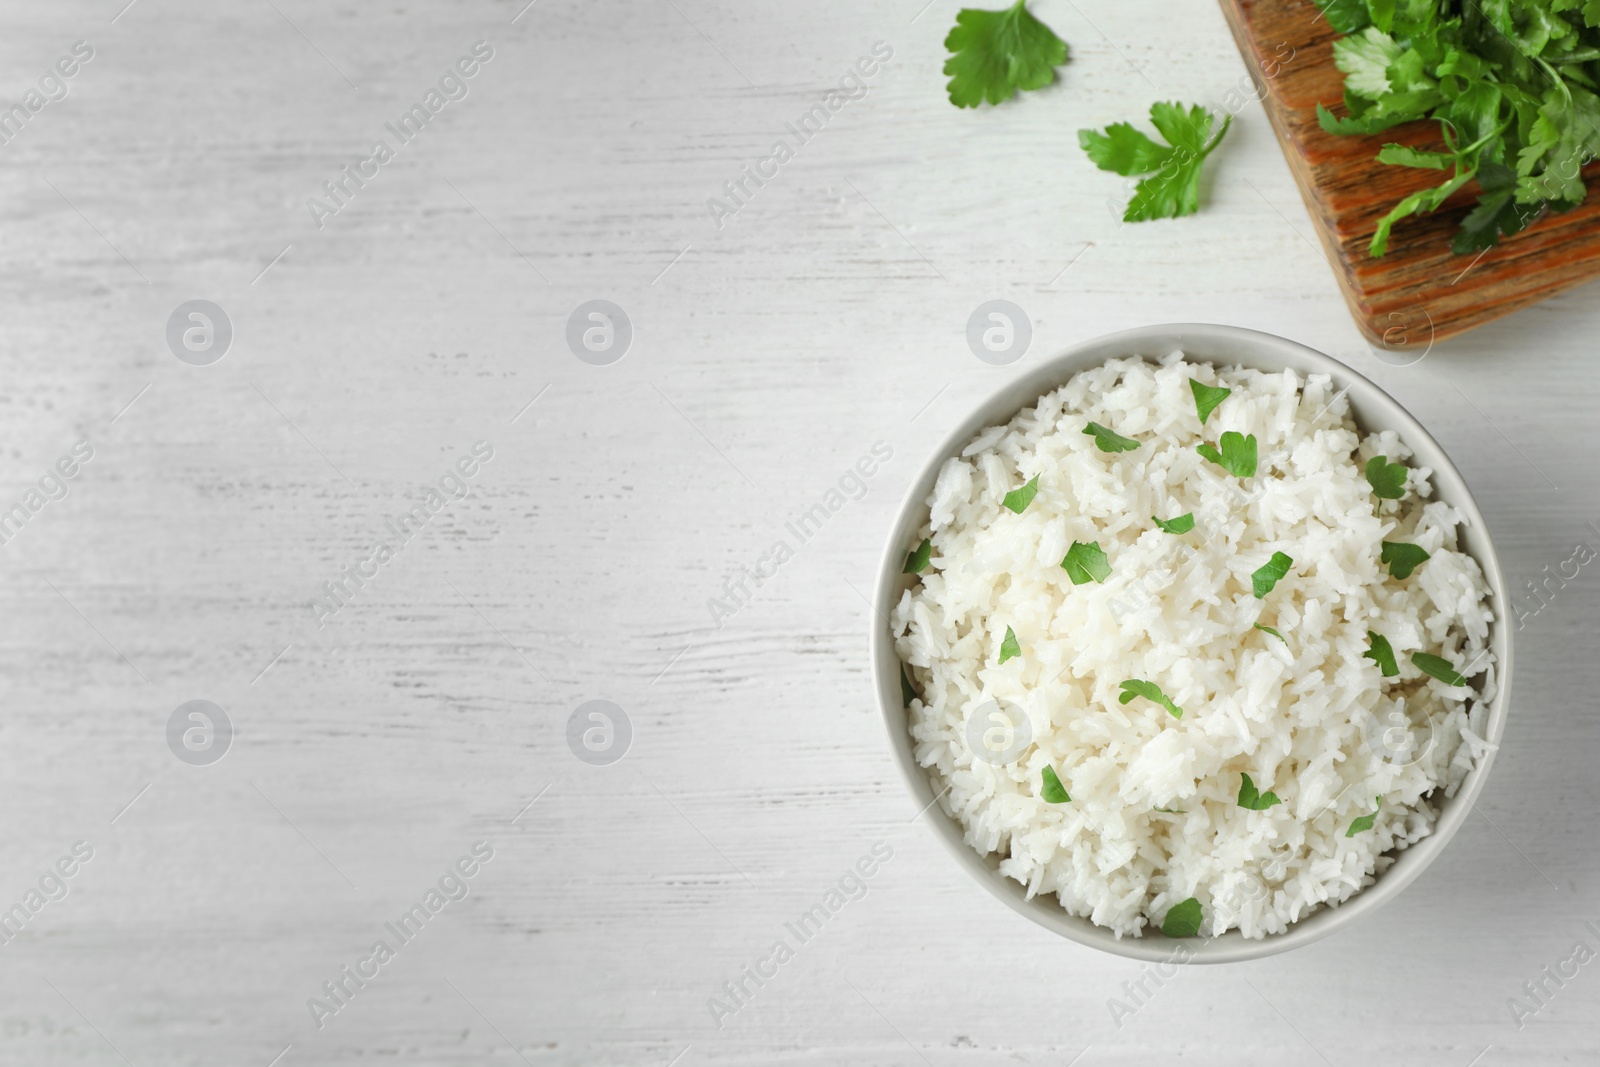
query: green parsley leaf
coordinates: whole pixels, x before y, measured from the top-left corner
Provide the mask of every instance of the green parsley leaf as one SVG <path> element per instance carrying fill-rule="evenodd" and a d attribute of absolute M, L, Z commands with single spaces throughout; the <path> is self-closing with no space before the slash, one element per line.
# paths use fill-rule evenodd
<path fill-rule="evenodd" d="M 1158 807 L 1152 810 L 1157 812 L 1169 814 L 1187 814 L 1187 811 L 1183 809 L 1175 809 Z"/>
<path fill-rule="evenodd" d="M 1366 0 L 1313 0 L 1332 29 L 1343 34 L 1353 33 L 1366 27 L 1370 21 Z"/>
<path fill-rule="evenodd" d="M 1039 476 L 1035 476 L 1018 489 L 1006 493 L 1002 502 L 1003 506 L 1017 514 L 1021 514 L 1029 505 L 1036 495 L 1038 490 Z"/>
<path fill-rule="evenodd" d="M 1159 169 L 1170 160 L 1174 150 L 1170 146 L 1159 145 L 1147 135 L 1126 123 L 1113 123 L 1108 126 L 1103 134 L 1088 130 L 1080 130 L 1079 135 L 1080 145 L 1100 169 L 1127 176 L 1144 174 Z"/>
<path fill-rule="evenodd" d="M 1104 582 L 1111 572 L 1111 568 L 1104 552 L 1096 542 L 1086 543 L 1074 542 L 1060 565 L 1067 570 L 1069 577 L 1074 585 L 1083 585 L 1090 581 Z"/>
<path fill-rule="evenodd" d="M 1287 641 L 1279 631 L 1272 627 L 1257 623 L 1253 625 L 1255 629 L 1265 632 L 1277 638 L 1287 644 Z"/>
<path fill-rule="evenodd" d="M 1231 430 L 1222 434 L 1220 441 L 1221 451 L 1206 442 L 1196 446 L 1196 450 L 1205 458 L 1237 477 L 1253 477 L 1257 469 L 1257 441 L 1254 435 L 1243 436 Z"/>
<path fill-rule="evenodd" d="M 1126 705 L 1138 697 L 1144 697 L 1161 705 L 1175 718 L 1181 718 L 1184 710 L 1166 697 L 1160 687 L 1150 682 L 1137 679 L 1124 680 L 1120 685 L 1122 692 L 1119 697 L 1119 704 Z"/>
<path fill-rule="evenodd" d="M 1055 67 L 1067 62 L 1068 45 L 1026 9 L 1025 0 L 1018 0 L 1012 7 L 1001 10 L 962 9 L 944 43 L 950 53 L 942 72 L 951 77 L 947 87 L 950 102 L 957 107 L 976 107 L 986 101 L 994 106 L 1012 98 L 1018 90 L 1036 90 L 1055 81 Z"/>
<path fill-rule="evenodd" d="M 1020 656 L 1020 645 L 1012 628 L 1007 626 L 1005 635 L 1000 648 L 998 663 L 1003 664 L 1013 658 Z"/>
<path fill-rule="evenodd" d="M 1251 810 L 1259 811 L 1268 809 L 1282 802 L 1273 792 L 1260 793 L 1248 774 L 1241 774 L 1242 780 L 1237 800 L 1238 806 Z"/>
<path fill-rule="evenodd" d="M 1390 35 L 1377 28 L 1368 26 L 1364 31 L 1342 38 L 1334 43 L 1334 61 L 1337 68 L 1346 74 L 1345 88 L 1351 93 L 1369 100 L 1377 100 L 1391 92 L 1391 85 L 1388 79 L 1388 67 L 1401 58 L 1404 50 Z"/>
<path fill-rule="evenodd" d="M 1054 769 L 1046 764 L 1041 773 L 1042 783 L 1040 797 L 1048 803 L 1055 804 L 1070 802 L 1071 798 Z"/>
<path fill-rule="evenodd" d="M 1501 236 L 1509 236 L 1520 231 L 1543 215 L 1548 208 L 1554 212 L 1560 208 L 1551 201 L 1543 200 L 1533 203 L 1520 203 L 1515 199 L 1521 185 L 1517 173 L 1505 165 L 1484 160 L 1479 166 L 1477 180 L 1482 192 L 1478 199 L 1478 205 L 1462 220 L 1461 228 L 1452 243 L 1452 251 L 1457 254 L 1467 254 L 1492 247 L 1497 244 Z"/>
<path fill-rule="evenodd" d="M 1374 797 L 1378 807 L 1373 813 L 1357 817 L 1352 823 L 1346 833 L 1347 838 L 1353 837 L 1358 833 L 1371 830 L 1377 817 L 1381 811 L 1382 797 Z"/>
<path fill-rule="evenodd" d="M 1431 558 L 1427 552 L 1415 544 L 1384 541 L 1381 547 L 1381 562 L 1389 567 L 1389 572 L 1394 578 L 1402 580 L 1407 579 L 1421 563 Z"/>
<path fill-rule="evenodd" d="M 1453 154 L 1425 151 L 1394 143 L 1384 144 L 1377 157 L 1380 163 L 1423 169 L 1445 170 L 1451 167 L 1457 158 Z"/>
<path fill-rule="evenodd" d="M 1456 671 L 1449 661 L 1437 656 L 1419 652 L 1411 654 L 1412 664 L 1425 673 L 1449 685 L 1458 687 L 1467 685 L 1467 679 Z"/>
<path fill-rule="evenodd" d="M 1347 92 L 1345 102 L 1352 112 L 1351 116 L 1343 118 L 1336 117 L 1321 102 L 1316 107 L 1320 127 L 1326 132 L 1337 135 L 1363 135 L 1377 133 L 1419 116 L 1411 112 L 1415 109 L 1402 106 L 1395 109 L 1374 106 L 1369 102 Z"/>
<path fill-rule="evenodd" d="M 905 666 L 902 663 L 900 677 L 902 698 L 904 706 L 909 707 L 913 700 L 917 698 L 917 694 L 908 677 Z"/>
<path fill-rule="evenodd" d="M 1434 211 L 1475 176 L 1475 171 L 1469 170 L 1456 174 L 1441 185 L 1413 193 L 1399 201 L 1389 213 L 1380 219 L 1369 246 L 1369 256 L 1380 257 L 1386 253 L 1388 241 L 1394 223 L 1418 213 L 1425 213 Z"/>
<path fill-rule="evenodd" d="M 1142 176 L 1124 211 L 1123 221 L 1134 222 L 1191 215 L 1198 211 L 1200 170 L 1206 157 L 1217 147 L 1231 124 L 1231 114 L 1224 115 L 1221 126 L 1212 134 L 1216 116 L 1201 106 L 1162 102 L 1151 106 L 1150 121 L 1169 144 L 1160 145 L 1128 123 L 1112 123 L 1105 131 L 1079 130 L 1079 144 L 1098 168 L 1130 177 Z"/>
<path fill-rule="evenodd" d="M 1082 433 L 1094 436 L 1096 440 L 1096 444 L 1100 451 L 1108 453 L 1131 451 L 1140 447 L 1140 442 L 1119 435 L 1099 424 L 1090 421 Z"/>
<path fill-rule="evenodd" d="M 1197 936 L 1202 923 L 1202 907 L 1196 898 L 1191 897 L 1170 907 L 1163 921 L 1161 929 L 1164 936 L 1171 938 L 1184 938 Z"/>
<path fill-rule="evenodd" d="M 1168 520 L 1164 520 L 1152 515 L 1152 519 L 1159 528 L 1165 532 L 1175 535 L 1186 534 L 1194 529 L 1195 521 L 1192 512 Z"/>
<path fill-rule="evenodd" d="M 928 566 L 931 558 L 931 539 L 925 538 L 921 543 L 908 557 L 902 573 L 906 574 L 919 573 Z"/>
<path fill-rule="evenodd" d="M 1209 386 L 1191 378 L 1190 385 L 1195 400 L 1197 412 L 1200 422 L 1204 425 L 1213 411 L 1231 394 L 1231 389 Z"/>
<path fill-rule="evenodd" d="M 1372 458 L 1366 466 L 1365 475 L 1375 495 L 1381 499 L 1397 500 L 1404 497 L 1406 491 L 1407 469 L 1402 463 L 1389 464 L 1385 456 L 1380 455 Z"/>
<path fill-rule="evenodd" d="M 1294 563 L 1292 558 L 1281 552 L 1274 552 L 1269 561 L 1252 573 L 1253 594 L 1258 599 L 1263 599 L 1275 586 L 1283 578 L 1288 574 Z"/>
<path fill-rule="evenodd" d="M 1370 649 L 1361 657 L 1372 659 L 1378 666 L 1383 677 L 1393 677 L 1398 675 L 1399 671 L 1390 642 L 1383 636 L 1372 631 L 1368 631 Z"/>

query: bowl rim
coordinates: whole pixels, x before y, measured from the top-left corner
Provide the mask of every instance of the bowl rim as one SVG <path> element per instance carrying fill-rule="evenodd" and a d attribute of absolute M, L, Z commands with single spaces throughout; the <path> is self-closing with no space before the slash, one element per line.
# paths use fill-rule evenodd
<path fill-rule="evenodd" d="M 1378 385 L 1339 360 L 1293 340 L 1261 331 L 1213 323 L 1170 323 L 1133 328 L 1084 340 L 1060 351 L 993 390 L 953 424 L 911 480 L 896 512 L 880 558 L 874 591 L 869 648 L 877 703 L 902 780 L 920 809 L 914 821 L 934 809 L 933 832 L 962 867 L 988 891 L 1018 913 L 1072 941 L 1122 957 L 1149 962 L 1226 963 L 1266 957 L 1317 941 L 1383 905 L 1409 885 L 1434 861 L 1472 811 L 1498 751 L 1508 714 L 1513 652 L 1507 592 L 1500 562 L 1481 510 L 1448 454 L 1414 416 Z M 1079 373 L 1114 358 L 1136 356 L 1155 361 L 1175 351 L 1214 364 L 1328 374 L 1348 392 L 1353 417 L 1364 432 L 1387 428 L 1400 434 L 1419 464 L 1432 468 L 1433 500 L 1444 500 L 1467 518 L 1461 546 L 1482 568 L 1495 612 L 1487 645 L 1496 656 L 1497 691 L 1489 704 L 1484 740 L 1492 746 L 1467 775 L 1453 798 L 1435 797 L 1439 812 L 1433 833 L 1399 852 L 1373 883 L 1337 906 L 1320 905 L 1280 934 L 1247 940 L 1235 928 L 1216 938 L 1168 939 L 1152 928 L 1141 937 L 1123 937 L 1063 910 L 1052 894 L 1028 898 L 1023 885 L 999 873 L 993 856 L 982 856 L 964 842 L 961 826 L 937 804 L 929 774 L 915 760 L 900 689 L 900 666 L 888 620 L 904 586 L 901 571 L 909 537 L 927 519 L 927 499 L 939 470 L 984 428 L 1004 422 Z M 1191 345 L 1218 353 L 1190 352 Z"/>

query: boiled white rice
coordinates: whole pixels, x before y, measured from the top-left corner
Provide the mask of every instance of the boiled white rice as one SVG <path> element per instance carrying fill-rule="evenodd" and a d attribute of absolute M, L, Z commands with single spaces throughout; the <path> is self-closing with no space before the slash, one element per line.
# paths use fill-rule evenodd
<path fill-rule="evenodd" d="M 1078 375 L 1003 426 L 987 428 L 941 470 L 929 501 L 932 562 L 893 610 L 893 633 L 918 695 L 910 709 L 915 752 L 973 849 L 1000 856 L 1001 872 L 1122 937 L 1158 926 L 1172 904 L 1198 897 L 1208 937 L 1235 928 L 1252 939 L 1279 932 L 1314 908 L 1344 902 L 1435 825 L 1434 791 L 1450 796 L 1488 746 L 1480 739 L 1496 683 L 1484 575 L 1455 539 L 1462 514 L 1430 497 L 1429 468 L 1410 466 L 1411 452 L 1392 431 L 1361 436 L 1326 376 L 1214 367 L 1173 353 L 1162 360 L 1117 359 Z M 1260 460 L 1255 478 L 1237 479 L 1195 452 L 1226 431 L 1257 436 Z M 1099 542 L 1113 569 L 1105 582 L 1074 586 L 1060 564 L 1073 542 Z M 1405 499 L 1379 503 L 1363 473 L 1377 454 L 1410 467 Z M 1414 542 L 1432 554 L 1406 581 L 1392 578 L 1378 558 L 1384 540 Z M 1276 551 L 1293 557 L 1293 570 L 1262 600 L 1253 595 L 1250 575 Z M 1185 713 L 1177 719 L 1152 700 L 1117 701 L 1125 679 L 1154 681 Z M 1446 658 L 1471 684 L 1454 688 L 1419 671 L 1409 657 L 1417 650 Z M 1142 443 L 1136 451 L 1108 454 L 1082 431 L 1090 420 Z M 1369 629 L 1388 637 L 1402 673 L 1386 680 L 1367 653 Z M 1233 390 L 1202 427 L 1189 378 Z M 1258 812 L 1237 804 L 1242 773 L 1283 802 Z M 1038 475 L 1039 494 L 1021 515 L 1002 508 L 1002 497 Z M 1055 805 L 1040 798 L 1045 767 L 1054 768 L 1072 799 Z M 1197 524 L 1186 536 L 1165 533 L 1151 520 L 1189 513 Z M 1020 656 L 997 663 L 1008 625 L 1019 639 Z M 1347 837 L 1352 821 L 1377 810 L 1374 827 Z M 1015 730 L 993 713 L 1015 708 Z"/>

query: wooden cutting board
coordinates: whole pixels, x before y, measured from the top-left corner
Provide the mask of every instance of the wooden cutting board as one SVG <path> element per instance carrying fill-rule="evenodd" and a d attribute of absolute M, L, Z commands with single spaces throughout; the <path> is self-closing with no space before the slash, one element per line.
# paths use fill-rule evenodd
<path fill-rule="evenodd" d="M 1440 183 L 1441 173 L 1378 164 L 1374 158 L 1385 141 L 1442 149 L 1435 122 L 1412 123 L 1369 137 L 1337 137 L 1321 131 L 1315 114 L 1319 101 L 1342 115 L 1343 76 L 1332 63 L 1332 42 L 1338 37 L 1310 0 L 1220 0 L 1222 6 L 1356 322 L 1371 343 L 1391 349 L 1421 348 L 1507 314 L 1600 275 L 1600 196 L 1592 195 L 1576 210 L 1541 220 L 1477 258 L 1451 254 L 1450 241 L 1478 195 L 1474 183 L 1432 215 L 1417 216 L 1395 225 L 1386 256 L 1370 259 L 1366 249 L 1379 219 L 1404 195 Z M 1600 164 L 1584 169 L 1592 185 Z"/>

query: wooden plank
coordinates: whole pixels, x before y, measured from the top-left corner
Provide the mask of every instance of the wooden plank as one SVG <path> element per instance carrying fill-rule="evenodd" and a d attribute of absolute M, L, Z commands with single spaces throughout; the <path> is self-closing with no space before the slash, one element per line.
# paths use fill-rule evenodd
<path fill-rule="evenodd" d="M 1438 173 L 1378 164 L 1374 158 L 1381 144 L 1390 141 L 1440 149 L 1434 123 L 1414 123 L 1370 137 L 1337 137 L 1320 130 L 1315 112 L 1319 101 L 1333 106 L 1342 98 L 1342 75 L 1332 63 L 1332 42 L 1338 37 L 1309 0 L 1219 0 L 1233 35 L 1262 91 L 1263 102 L 1350 309 L 1362 333 L 1374 344 L 1392 347 L 1441 340 L 1479 326 L 1600 275 L 1600 198 L 1590 198 L 1575 211 L 1543 219 L 1477 258 L 1452 253 L 1449 246 L 1461 220 L 1476 202 L 1476 185 L 1454 196 L 1440 211 L 1398 223 L 1387 256 L 1371 258 L 1366 250 L 1380 218 L 1404 195 L 1439 183 Z M 1585 176 L 1600 174 L 1600 166 L 1590 165 Z"/>

